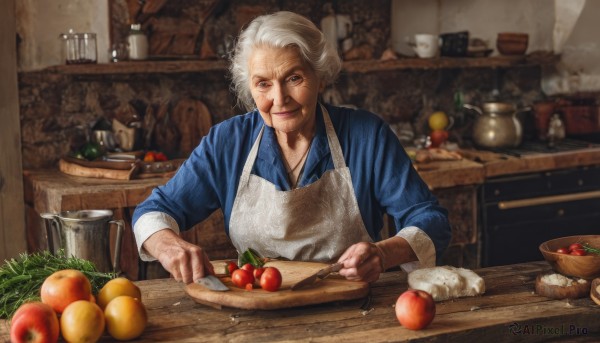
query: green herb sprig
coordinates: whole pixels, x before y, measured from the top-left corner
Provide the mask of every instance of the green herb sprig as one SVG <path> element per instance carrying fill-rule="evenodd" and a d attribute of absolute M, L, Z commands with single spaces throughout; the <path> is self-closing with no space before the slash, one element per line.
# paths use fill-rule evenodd
<path fill-rule="evenodd" d="M 588 253 L 599 255 L 600 255 L 600 249 L 592 247 L 587 243 L 584 243 L 583 245 L 583 249 Z"/>
<path fill-rule="evenodd" d="M 92 286 L 92 293 L 97 294 L 102 287 L 110 280 L 118 276 L 116 273 L 107 273 L 99 272 L 91 261 L 74 257 L 73 256 L 67 257 L 62 249 L 55 254 L 46 251 L 30 254 L 23 253 L 16 259 L 5 260 L 5 264 L 0 267 L 0 318 L 10 318 L 14 313 L 24 302 L 31 301 L 40 300 L 40 288 L 46 278 L 56 271 L 66 269 L 75 269 L 80 271 L 89 279 Z"/>
<path fill-rule="evenodd" d="M 249 263 L 255 267 L 261 267 L 265 264 L 263 259 L 257 251 L 249 247 L 246 251 L 238 256 L 238 266 L 241 267 L 247 263 Z"/>

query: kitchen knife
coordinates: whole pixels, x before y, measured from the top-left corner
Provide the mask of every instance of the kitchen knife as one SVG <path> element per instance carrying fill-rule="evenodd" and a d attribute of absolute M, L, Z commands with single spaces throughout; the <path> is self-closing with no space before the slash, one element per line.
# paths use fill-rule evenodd
<path fill-rule="evenodd" d="M 311 285 L 317 281 L 317 280 L 321 280 L 328 276 L 330 273 L 339 271 L 343 266 L 343 262 L 338 262 L 320 270 L 317 272 L 298 282 L 291 286 L 291 290 L 296 290 L 303 287 Z"/>
<path fill-rule="evenodd" d="M 216 291 L 228 291 L 229 289 L 219 278 L 214 275 L 208 275 L 204 277 L 197 280 L 196 282 L 201 285 L 211 290 Z"/>

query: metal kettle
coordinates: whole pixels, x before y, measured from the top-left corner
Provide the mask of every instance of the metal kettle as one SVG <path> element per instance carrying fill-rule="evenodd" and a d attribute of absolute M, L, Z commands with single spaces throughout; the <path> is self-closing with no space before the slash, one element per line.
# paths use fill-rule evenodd
<path fill-rule="evenodd" d="M 520 121 L 516 118 L 517 111 L 514 105 L 510 103 L 500 102 L 486 102 L 480 108 L 474 105 L 464 104 L 463 106 L 467 109 L 475 111 L 479 114 L 476 118 L 473 127 L 472 137 L 475 145 L 486 148 L 505 148 L 516 147 L 520 145 L 522 141 L 523 130 Z"/>

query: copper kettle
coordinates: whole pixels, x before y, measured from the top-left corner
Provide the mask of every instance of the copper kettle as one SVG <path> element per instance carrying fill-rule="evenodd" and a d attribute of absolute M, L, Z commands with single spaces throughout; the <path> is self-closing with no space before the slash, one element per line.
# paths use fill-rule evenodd
<path fill-rule="evenodd" d="M 511 103 L 499 102 L 486 102 L 480 107 L 467 104 L 462 105 L 467 109 L 475 111 L 479 114 L 476 118 L 473 127 L 472 137 L 475 145 L 486 148 L 507 148 L 516 147 L 521 144 L 523 132 L 521 122 L 516 118 L 517 111 L 516 107 Z"/>

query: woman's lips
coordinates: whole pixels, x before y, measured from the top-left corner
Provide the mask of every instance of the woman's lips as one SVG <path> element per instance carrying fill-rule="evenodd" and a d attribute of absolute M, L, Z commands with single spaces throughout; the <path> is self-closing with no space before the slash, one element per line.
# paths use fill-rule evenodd
<path fill-rule="evenodd" d="M 297 109 L 293 110 L 281 111 L 276 112 L 272 112 L 273 115 L 282 117 L 291 116 L 295 114 L 298 110 L 299 109 Z"/>

